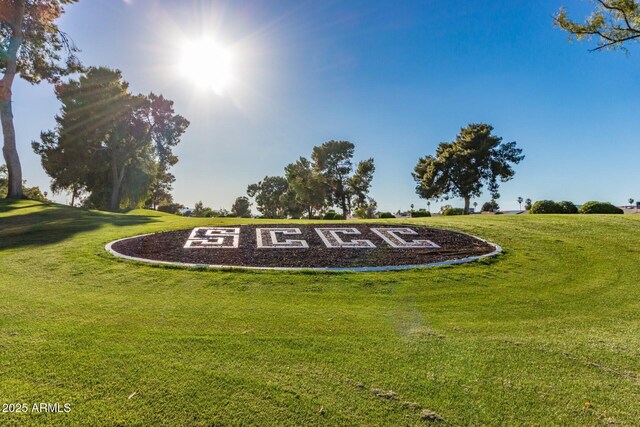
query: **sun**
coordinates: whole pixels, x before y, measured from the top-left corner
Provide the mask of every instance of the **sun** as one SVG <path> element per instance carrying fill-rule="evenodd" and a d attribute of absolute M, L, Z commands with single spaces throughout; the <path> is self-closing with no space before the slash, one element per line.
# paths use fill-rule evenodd
<path fill-rule="evenodd" d="M 201 39 L 203 40 L 185 42 L 181 50 L 181 55 L 179 61 L 179 68 L 181 75 L 199 87 L 204 89 L 208 89 L 220 96 L 224 95 L 228 89 L 233 79 L 233 66 L 232 55 L 230 50 L 209 39 Z"/>

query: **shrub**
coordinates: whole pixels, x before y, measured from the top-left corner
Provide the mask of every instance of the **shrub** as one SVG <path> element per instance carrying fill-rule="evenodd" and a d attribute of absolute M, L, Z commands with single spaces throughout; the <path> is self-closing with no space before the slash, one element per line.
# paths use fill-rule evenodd
<path fill-rule="evenodd" d="M 422 217 L 431 217 L 431 213 L 430 212 L 425 210 L 426 209 L 422 209 L 415 211 L 411 211 L 411 217 L 415 218 Z"/>
<path fill-rule="evenodd" d="M 530 211 L 531 214 L 546 214 L 563 213 L 562 208 L 559 204 L 551 200 L 541 200 L 535 202 L 531 208 Z"/>
<path fill-rule="evenodd" d="M 499 206 L 497 202 L 493 199 L 492 200 L 483 204 L 481 210 L 483 212 L 496 212 L 499 210 Z"/>
<path fill-rule="evenodd" d="M 395 218 L 395 217 L 392 213 L 388 212 L 383 212 L 378 215 L 379 218 L 387 219 L 391 218 Z"/>
<path fill-rule="evenodd" d="M 335 211 L 329 210 L 331 211 L 326 212 L 323 217 L 324 220 L 334 220 L 337 214 Z"/>
<path fill-rule="evenodd" d="M 542 200 L 534 203 L 530 210 L 530 213 L 535 214 L 574 214 L 578 213 L 578 209 L 572 202 L 568 201 L 562 201 L 557 203 L 551 200 Z"/>
<path fill-rule="evenodd" d="M 562 201 L 558 203 L 557 204 L 562 212 L 560 213 L 569 214 L 577 214 L 578 212 L 578 208 L 572 202 L 568 201 Z"/>
<path fill-rule="evenodd" d="M 463 208 L 459 208 L 449 207 L 442 212 L 442 215 L 448 216 L 457 215 L 464 215 L 464 210 Z"/>
<path fill-rule="evenodd" d="M 579 212 L 583 214 L 623 214 L 623 210 L 607 202 L 590 201 L 580 206 Z"/>
<path fill-rule="evenodd" d="M 171 204 L 162 205 L 157 207 L 157 210 L 161 212 L 169 213 L 174 214 L 180 214 L 180 211 L 185 208 L 184 205 L 177 203 L 169 203 Z"/>
<path fill-rule="evenodd" d="M 440 213 L 443 214 L 445 210 L 453 208 L 452 207 L 452 206 L 448 204 L 444 205 L 443 204 L 440 208 Z"/>

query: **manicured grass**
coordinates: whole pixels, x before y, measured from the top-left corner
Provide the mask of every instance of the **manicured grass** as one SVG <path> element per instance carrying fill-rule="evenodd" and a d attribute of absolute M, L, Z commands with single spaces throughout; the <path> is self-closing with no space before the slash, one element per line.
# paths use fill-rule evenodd
<path fill-rule="evenodd" d="M 0 414 L 0 424 L 157 425 L 429 425 L 425 410 L 434 412 L 449 425 L 631 425 L 640 418 L 640 215 L 537 215 L 421 218 L 405 222 L 462 230 L 502 245 L 507 252 L 495 260 L 460 266 L 386 273 L 333 273 L 201 271 L 149 266 L 115 259 L 102 250 L 105 243 L 124 236 L 208 224 L 239 223 L 235 220 L 188 219 L 141 210 L 117 215 L 25 201 L 0 203 L 0 403 L 70 402 L 71 413 L 43 414 Z"/>

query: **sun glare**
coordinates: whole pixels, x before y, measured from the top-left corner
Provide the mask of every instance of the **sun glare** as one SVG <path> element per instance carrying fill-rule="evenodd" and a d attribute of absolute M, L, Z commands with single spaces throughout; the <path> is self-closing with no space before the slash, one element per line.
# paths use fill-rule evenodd
<path fill-rule="evenodd" d="M 204 89 L 209 89 L 221 97 L 228 89 L 233 77 L 232 68 L 232 56 L 229 50 L 210 40 L 204 39 L 193 42 L 188 42 L 183 46 L 179 63 L 180 73 L 186 78 L 198 86 Z"/>

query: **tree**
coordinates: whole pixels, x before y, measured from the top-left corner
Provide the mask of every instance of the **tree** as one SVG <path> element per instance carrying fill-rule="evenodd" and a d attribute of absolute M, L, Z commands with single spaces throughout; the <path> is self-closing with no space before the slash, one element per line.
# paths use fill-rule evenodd
<path fill-rule="evenodd" d="M 162 96 L 151 93 L 148 97 L 147 121 L 149 125 L 151 138 L 153 142 L 153 151 L 157 164 L 156 174 L 151 190 L 150 205 L 154 210 L 161 204 L 171 204 L 173 199 L 170 193 L 175 176 L 168 170 L 178 162 L 178 157 L 174 155 L 172 150 L 180 141 L 182 136 L 190 124 L 188 120 L 181 116 L 176 114 L 173 107 L 173 101 L 167 99 Z"/>
<path fill-rule="evenodd" d="M 232 215 L 236 217 L 249 218 L 251 217 L 251 210 L 250 208 L 251 204 L 248 198 L 244 196 L 239 196 L 235 201 L 232 206 L 231 211 Z"/>
<path fill-rule="evenodd" d="M 524 157 L 515 142 L 502 143 L 502 138 L 491 134 L 494 128 L 486 123 L 469 124 L 466 128 L 462 128 L 455 141 L 449 143 L 445 142 L 439 145 L 434 156 L 428 156 L 419 159 L 412 175 L 417 184 L 416 191 L 419 196 L 426 199 L 436 199 L 447 200 L 452 197 L 462 197 L 465 203 L 464 214 L 468 214 L 471 197 L 479 197 L 484 184 L 488 185 L 490 193 L 495 200 L 499 197 L 498 189 L 499 185 L 498 181 L 505 182 L 511 179 L 515 173 L 511 165 L 519 163 Z"/>
<path fill-rule="evenodd" d="M 53 191 L 70 190 L 75 195 L 79 190 L 87 191 L 89 195 L 85 202 L 87 206 L 116 211 L 120 206 L 139 207 L 150 195 L 155 208 L 163 200 L 170 204 L 172 200 L 167 195 L 174 178 L 167 169 L 178 161 L 171 148 L 179 142 L 189 122 L 181 116 L 174 114 L 172 102 L 154 94 L 147 96 L 131 94 L 119 70 L 104 68 L 93 68 L 78 79 L 56 85 L 56 95 L 62 104 L 61 112 L 56 118 L 56 129 L 41 133 L 41 141 L 32 143 L 34 151 L 41 156 L 43 168 L 52 179 Z"/>
<path fill-rule="evenodd" d="M 159 206 L 157 210 L 162 212 L 174 214 L 181 215 L 181 211 L 185 209 L 185 206 L 179 203 L 167 203 L 169 204 L 164 204 L 160 206 Z"/>
<path fill-rule="evenodd" d="M 159 206 L 169 205 L 173 203 L 173 197 L 171 193 L 172 185 L 176 180 L 175 176 L 171 173 L 169 171 L 166 164 L 158 163 L 156 169 L 155 175 L 150 189 L 149 196 L 145 203 L 145 207 L 156 210 L 159 210 Z"/>
<path fill-rule="evenodd" d="M 521 206 L 524 199 L 522 197 L 518 197 L 517 200 L 517 201 L 519 205 L 519 209 L 522 210 L 522 206 Z"/>
<path fill-rule="evenodd" d="M 206 207 L 204 206 L 202 201 L 198 201 L 195 205 L 193 210 L 192 212 L 192 216 L 197 217 L 212 217 L 213 215 L 213 211 L 210 207 Z"/>
<path fill-rule="evenodd" d="M 349 186 L 348 186 L 351 197 L 348 200 L 348 206 L 350 210 L 352 204 L 357 208 L 367 208 L 370 204 L 371 199 L 368 195 L 375 170 L 374 160 L 371 158 L 367 160 L 359 162 L 354 175 L 348 180 Z M 342 212 L 346 219 L 347 216 L 345 212 Z M 353 196 L 353 202 L 351 199 Z"/>
<path fill-rule="evenodd" d="M 329 204 L 339 206 L 342 210 L 345 218 L 349 215 L 353 203 L 365 203 L 375 169 L 373 158 L 359 163 L 354 174 L 352 161 L 355 146 L 351 142 L 331 140 L 313 148 L 312 159 L 315 170 L 323 176 L 326 188 L 326 198 Z"/>
<path fill-rule="evenodd" d="M 376 201 L 368 196 L 366 203 L 361 204 L 357 207 L 355 211 L 355 215 L 359 218 L 367 219 L 374 218 L 377 212 L 377 208 L 378 206 Z M 413 211 L 413 204 L 412 206 L 412 213 Z"/>
<path fill-rule="evenodd" d="M 62 76 L 81 71 L 82 67 L 75 54 L 78 50 L 65 33 L 61 32 L 55 22 L 64 12 L 63 5 L 72 3 L 78 0 L 0 0 L 0 70 L 3 74 L 0 84 L 0 117 L 3 133 L 3 153 L 8 172 L 8 198 L 18 198 L 23 196 L 22 185 L 22 172 L 16 145 L 12 106 L 12 88 L 16 75 L 33 85 L 44 81 L 57 83 Z M 62 55 L 63 51 L 66 55 L 63 61 Z"/>
<path fill-rule="evenodd" d="M 630 205 L 633 205 L 635 200 L 633 198 L 629 198 L 628 201 Z"/>
<path fill-rule="evenodd" d="M 38 186 L 30 187 L 26 187 L 26 179 L 22 186 L 22 192 L 25 198 L 33 200 L 46 201 L 47 193 L 45 192 L 43 193 Z M 8 189 L 8 170 L 5 164 L 0 164 L 0 197 L 5 197 L 7 193 Z"/>
<path fill-rule="evenodd" d="M 583 24 L 570 19 L 565 9 L 561 8 L 554 18 L 554 25 L 568 32 L 570 40 L 588 40 L 597 39 L 597 46 L 590 51 L 608 49 L 612 50 L 620 49 L 626 52 L 627 48 L 623 45 L 628 42 L 640 41 L 640 3 L 636 0 L 594 0 L 596 8 Z"/>
<path fill-rule="evenodd" d="M 525 210 L 530 210 L 532 207 L 532 200 L 529 198 L 528 197 L 525 201 Z"/>
<path fill-rule="evenodd" d="M 499 211 L 500 207 L 495 199 L 490 200 L 492 201 L 486 202 L 484 203 L 481 209 L 482 212 L 495 212 Z"/>
<path fill-rule="evenodd" d="M 325 206 L 326 190 L 323 176 L 314 169 L 312 163 L 304 157 L 300 157 L 296 162 L 290 164 L 285 167 L 285 174 L 289 187 L 293 192 L 299 204 L 303 206 L 309 218 L 312 218 L 314 211 L 319 211 Z"/>
<path fill-rule="evenodd" d="M 50 187 L 55 195 L 64 191 L 69 191 L 71 194 L 71 206 L 75 206 L 75 202 L 86 189 L 85 184 L 85 178 L 89 170 L 89 164 L 86 156 L 80 152 L 75 152 L 82 149 L 79 145 L 65 147 L 65 150 L 59 149 L 59 141 L 57 133 L 51 131 L 41 132 L 41 143 L 34 142 L 32 145 L 36 154 L 40 155 L 43 168 L 52 179 Z"/>
<path fill-rule="evenodd" d="M 254 198 L 258 209 L 265 218 L 281 218 L 287 216 L 287 210 L 283 198 L 288 191 L 289 185 L 286 178 L 278 176 L 265 176 L 264 179 L 256 184 L 252 184 L 248 186 L 247 191 L 248 196 Z"/>

